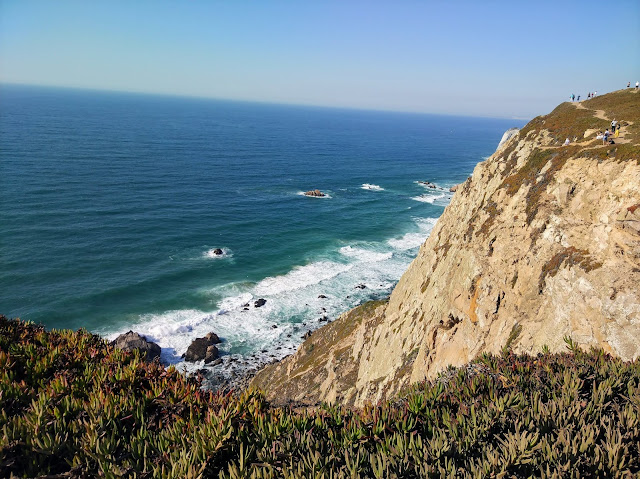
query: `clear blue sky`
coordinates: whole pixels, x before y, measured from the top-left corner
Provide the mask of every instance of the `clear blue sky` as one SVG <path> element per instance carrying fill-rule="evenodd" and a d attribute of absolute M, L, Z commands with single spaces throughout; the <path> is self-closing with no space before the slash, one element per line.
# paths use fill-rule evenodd
<path fill-rule="evenodd" d="M 640 79 L 640 0 L 590 1 L 408 1 L 301 1 L 144 1 L 70 1 L 0 0 L 0 82 L 63 86 L 289 103 L 424 112 L 526 118 L 545 113 L 573 93 L 586 97 L 588 91 L 608 92 Z"/>

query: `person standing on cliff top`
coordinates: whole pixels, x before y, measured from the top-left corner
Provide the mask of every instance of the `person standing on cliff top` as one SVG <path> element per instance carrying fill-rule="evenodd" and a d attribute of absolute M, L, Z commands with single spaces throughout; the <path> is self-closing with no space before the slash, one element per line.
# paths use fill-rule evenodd
<path fill-rule="evenodd" d="M 636 80 L 635 89 L 638 90 L 639 86 L 639 82 L 637 81 Z"/>
<path fill-rule="evenodd" d="M 628 88 L 630 88 L 630 82 L 628 82 L 627 87 Z"/>

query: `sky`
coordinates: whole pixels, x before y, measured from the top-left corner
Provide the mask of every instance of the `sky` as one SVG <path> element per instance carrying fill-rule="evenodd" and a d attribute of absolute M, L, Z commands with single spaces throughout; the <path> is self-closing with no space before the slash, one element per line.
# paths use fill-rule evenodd
<path fill-rule="evenodd" d="M 640 0 L 592 1 L 555 1 L 369 0 L 216 1 L 114 0 L 72 1 L 0 0 L 0 82 L 192 96 L 307 105 L 525 119 L 546 113 L 573 93 L 585 98 L 589 91 L 609 92 L 640 80 Z"/>

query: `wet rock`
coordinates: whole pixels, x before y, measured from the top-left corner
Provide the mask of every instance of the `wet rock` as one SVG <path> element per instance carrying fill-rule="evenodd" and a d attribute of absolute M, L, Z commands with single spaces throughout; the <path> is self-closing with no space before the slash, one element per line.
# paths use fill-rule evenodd
<path fill-rule="evenodd" d="M 266 299 L 260 298 L 254 302 L 254 307 L 259 308 L 257 307 L 262 307 L 265 303 L 266 305 Z"/>
<path fill-rule="evenodd" d="M 432 189 L 436 189 L 437 187 L 436 185 L 428 181 L 418 181 L 418 183 L 423 185 L 427 187 Z"/>
<path fill-rule="evenodd" d="M 211 366 L 217 366 L 223 363 L 223 360 L 220 358 L 217 359 L 211 363 Z"/>
<path fill-rule="evenodd" d="M 278 326 L 274 324 L 274 325 L 271 326 L 272 329 L 277 329 L 278 327 Z"/>
<path fill-rule="evenodd" d="M 305 340 L 311 337 L 312 333 L 313 332 L 309 331 L 303 335 L 302 338 L 304 340 Z"/>
<path fill-rule="evenodd" d="M 213 250 L 213 254 L 218 256 L 223 255 L 223 250 L 219 248 L 217 248 Z"/>
<path fill-rule="evenodd" d="M 362 284 L 359 284 L 354 287 L 357 289 L 366 289 L 366 285 Z"/>
<path fill-rule="evenodd" d="M 213 332 L 210 332 L 205 335 L 205 339 L 208 339 L 211 343 L 212 344 L 218 344 L 222 342 L 222 341 L 218 336 L 218 335 Z"/>
<path fill-rule="evenodd" d="M 207 364 L 217 359 L 219 354 L 215 344 L 220 342 L 219 338 L 214 333 L 210 333 L 203 338 L 196 338 L 187 349 L 184 357 L 185 361 L 194 362 L 202 360 Z"/>
<path fill-rule="evenodd" d="M 115 340 L 111 342 L 111 345 L 119 349 L 126 351 L 132 351 L 139 350 L 143 359 L 150 362 L 159 357 L 161 352 L 160 346 L 155 343 L 148 340 L 143 336 L 138 333 L 131 331 L 120 335 Z"/>
<path fill-rule="evenodd" d="M 321 294 L 317 297 L 320 299 L 327 299 L 327 296 L 322 294 Z"/>
<path fill-rule="evenodd" d="M 304 193 L 305 196 L 319 197 L 323 197 L 327 195 L 317 189 L 314 190 L 311 190 Z"/>

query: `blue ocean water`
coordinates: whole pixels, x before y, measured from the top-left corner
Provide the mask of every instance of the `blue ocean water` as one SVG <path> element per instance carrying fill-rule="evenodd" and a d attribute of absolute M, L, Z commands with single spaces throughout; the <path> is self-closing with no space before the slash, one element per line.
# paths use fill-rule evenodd
<path fill-rule="evenodd" d="M 165 361 L 178 362 L 191 340 L 213 330 L 225 340 L 220 349 L 227 354 L 259 362 L 291 353 L 304 333 L 367 299 L 386 297 L 407 267 L 450 199 L 447 188 L 465 180 L 479 161 L 493 152 L 506 128 L 523 125 L 516 121 L 276 105 L 119 93 L 4 85 L 0 87 L 0 314 L 41 322 L 52 328 L 83 328 L 110 337 L 134 328 L 160 343 Z M 328 193 L 326 198 L 308 198 L 301 193 L 316 188 Z M 443 189 L 425 188 L 418 180 L 433 181 Z M 267 300 L 261 308 L 253 305 L 260 297 Z M 214 248 L 222 248 L 224 255 L 213 255 Z"/>

